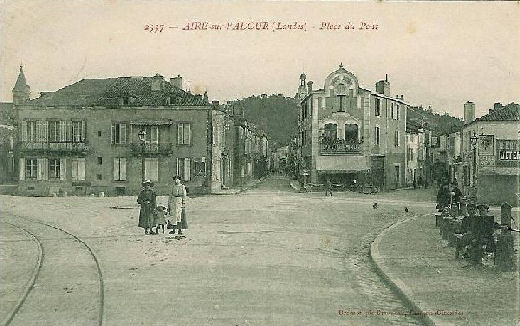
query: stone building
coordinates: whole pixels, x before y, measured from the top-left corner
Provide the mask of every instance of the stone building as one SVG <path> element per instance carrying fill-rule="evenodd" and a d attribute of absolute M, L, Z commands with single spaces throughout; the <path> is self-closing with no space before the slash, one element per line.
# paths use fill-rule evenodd
<path fill-rule="evenodd" d="M 461 167 L 457 169 L 458 173 L 457 179 L 465 194 L 469 196 L 476 196 L 477 201 L 492 204 L 500 204 L 506 201 L 513 205 L 518 207 L 520 164 L 520 144 L 519 137 L 520 105 L 513 103 L 504 106 L 498 103 L 485 115 L 474 120 L 474 106 L 466 103 L 464 116 L 471 120 L 467 120 L 460 134 L 461 144 Z"/>
<path fill-rule="evenodd" d="M 427 166 L 428 162 L 427 157 L 427 136 L 430 134 L 420 125 L 407 121 L 406 130 L 406 185 L 411 186 L 415 185 L 420 186 L 424 185 L 427 180 Z"/>
<path fill-rule="evenodd" d="M 167 81 L 159 74 L 152 77 L 122 77 L 102 79 L 84 79 L 54 92 L 42 93 L 39 98 L 23 102 L 15 102 L 19 131 L 19 178 L 18 193 L 29 195 L 44 195 L 63 192 L 81 195 L 103 192 L 110 195 L 135 194 L 140 190 L 142 178 L 153 180 L 158 194 L 166 194 L 175 175 L 181 176 L 190 192 L 210 192 L 220 188 L 222 183 L 220 163 L 224 114 L 208 103 L 207 96 L 195 95 L 182 90 L 182 77 L 178 76 Z"/>
<path fill-rule="evenodd" d="M 352 184 L 354 179 L 385 189 L 395 189 L 403 186 L 405 182 L 406 160 L 405 146 L 406 118 L 408 105 L 402 96 L 392 97 L 390 93 L 390 84 L 387 78 L 378 82 L 375 93 L 360 86 L 357 77 L 340 65 L 338 69 L 327 75 L 322 89 L 314 89 L 312 81 L 307 82 L 304 73 L 300 77 L 300 85 L 298 94 L 302 99 L 298 122 L 299 134 L 298 141 L 299 171 L 309 171 L 311 183 L 324 183 L 327 178 L 334 183 Z"/>

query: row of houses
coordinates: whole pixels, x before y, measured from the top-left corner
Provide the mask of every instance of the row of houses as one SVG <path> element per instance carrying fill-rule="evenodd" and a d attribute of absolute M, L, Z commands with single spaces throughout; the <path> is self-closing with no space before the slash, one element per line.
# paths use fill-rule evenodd
<path fill-rule="evenodd" d="M 405 101 L 403 95 L 391 96 L 388 76 L 376 83 L 376 92 L 372 91 L 360 85 L 356 76 L 344 68 L 341 63 L 338 69 L 330 73 L 325 79 L 323 88 L 315 89 L 312 81 L 306 82 L 306 75 L 301 73 L 299 90 L 296 96 L 301 105 L 298 120 L 298 136 L 295 140 L 296 146 L 296 169 L 300 175 L 309 175 L 311 183 L 323 184 L 328 180 L 334 183 L 345 184 L 368 184 L 383 190 L 400 188 L 418 183 L 429 184 L 432 179 L 433 154 L 430 148 L 432 133 L 419 123 L 407 123 L 407 111 L 411 105 Z"/>
<path fill-rule="evenodd" d="M 499 204 L 506 202 L 516 206 L 518 202 L 520 193 L 519 177 L 520 173 L 520 105 L 513 103 L 504 106 L 500 103 L 495 103 L 493 108 L 489 109 L 488 113 L 479 118 L 475 118 L 475 103 L 467 101 L 464 106 L 464 125 L 461 129 L 449 134 L 440 135 L 437 140 L 436 153 L 438 165 L 444 172 L 449 180 L 457 183 L 465 195 L 474 198 L 478 201 L 490 204 Z"/>
<path fill-rule="evenodd" d="M 157 192 L 161 194 L 167 193 L 173 176 L 181 176 L 191 193 L 211 193 L 246 182 L 250 178 L 261 176 L 270 157 L 268 136 L 216 101 L 210 103 L 206 95 L 196 95 L 183 91 L 182 76 L 173 77 L 169 80 L 158 74 L 151 77 L 123 77 L 100 79 L 84 79 L 53 92 L 45 92 L 35 99 L 30 99 L 30 89 L 21 66 L 13 92 L 13 110 L 16 129 L 11 151 L 10 171 L 18 174 L 6 179 L 14 179 L 18 184 L 18 193 L 25 195 L 47 195 L 55 193 L 65 193 L 81 195 L 102 192 L 109 195 L 136 194 L 141 188 L 141 180 L 146 179 L 154 181 Z"/>

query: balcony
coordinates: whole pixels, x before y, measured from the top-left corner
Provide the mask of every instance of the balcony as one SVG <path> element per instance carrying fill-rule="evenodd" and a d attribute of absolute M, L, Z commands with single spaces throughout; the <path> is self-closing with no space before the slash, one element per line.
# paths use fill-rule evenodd
<path fill-rule="evenodd" d="M 362 147 L 360 143 L 354 141 L 338 139 L 331 140 L 324 139 L 319 142 L 320 150 L 320 155 L 338 155 L 357 154 L 361 154 L 361 149 Z"/>
<path fill-rule="evenodd" d="M 172 143 L 144 143 L 144 155 L 163 155 L 167 156 L 172 154 L 174 147 Z M 131 152 L 133 156 L 141 156 L 141 152 L 143 151 L 143 146 L 139 143 L 131 143 L 130 146 Z"/>
<path fill-rule="evenodd" d="M 80 154 L 84 155 L 88 153 L 89 149 L 88 143 L 84 142 L 76 142 L 67 141 L 63 142 L 19 142 L 20 150 L 26 152 L 51 153 L 74 154 Z"/>

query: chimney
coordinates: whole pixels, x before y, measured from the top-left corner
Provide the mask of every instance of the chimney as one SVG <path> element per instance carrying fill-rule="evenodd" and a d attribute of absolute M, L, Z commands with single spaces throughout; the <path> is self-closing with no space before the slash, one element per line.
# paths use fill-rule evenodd
<path fill-rule="evenodd" d="M 401 95 L 400 99 L 403 100 L 404 100 L 404 95 Z"/>
<path fill-rule="evenodd" d="M 475 105 L 473 102 L 467 101 L 464 105 L 464 123 L 467 124 L 468 124 L 475 120 Z"/>
<path fill-rule="evenodd" d="M 313 86 L 313 82 L 311 81 L 310 80 L 307 84 L 308 88 L 308 94 L 312 93 Z"/>
<path fill-rule="evenodd" d="M 378 94 L 382 94 L 386 96 L 390 96 L 390 85 L 388 79 L 388 74 L 385 74 L 385 80 L 378 81 L 376 84 L 376 91 Z"/>
<path fill-rule="evenodd" d="M 179 75 L 175 76 L 177 77 L 170 78 L 170 81 L 171 85 L 177 88 L 182 90 L 183 88 L 183 84 L 182 77 Z"/>

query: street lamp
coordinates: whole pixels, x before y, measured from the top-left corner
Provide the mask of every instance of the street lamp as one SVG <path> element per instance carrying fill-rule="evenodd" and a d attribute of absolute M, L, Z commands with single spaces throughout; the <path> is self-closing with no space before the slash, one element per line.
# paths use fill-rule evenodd
<path fill-rule="evenodd" d="M 476 200 L 476 193 L 477 189 L 476 185 L 477 181 L 477 172 L 476 174 L 477 166 L 477 152 L 478 136 L 477 136 L 475 131 L 473 131 L 473 135 L 470 138 L 471 143 L 473 151 L 473 185 L 475 198 Z"/>
<path fill-rule="evenodd" d="M 145 151 L 146 135 L 146 131 L 143 129 L 139 131 L 138 136 L 140 142 L 141 150 L 141 168 L 142 182 L 146 181 L 145 180 L 145 155 L 144 157 Z"/>

